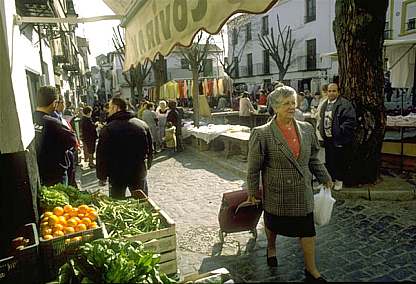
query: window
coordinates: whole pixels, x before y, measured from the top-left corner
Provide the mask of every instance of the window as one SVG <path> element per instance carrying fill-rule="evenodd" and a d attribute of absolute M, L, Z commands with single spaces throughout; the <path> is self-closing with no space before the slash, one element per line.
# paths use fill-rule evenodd
<path fill-rule="evenodd" d="M 317 20 L 316 19 L 316 0 L 305 0 L 306 2 L 306 8 L 305 23 L 306 23 Z"/>
<path fill-rule="evenodd" d="M 212 59 L 204 59 L 203 62 L 203 75 L 206 77 L 212 77 L 213 75 L 213 63 Z"/>
<path fill-rule="evenodd" d="M 307 49 L 306 68 L 308 70 L 315 70 L 316 68 L 316 39 L 311 39 L 313 40 L 307 40 L 306 43 Z"/>
<path fill-rule="evenodd" d="M 270 72 L 270 63 L 269 50 L 263 50 L 263 73 L 265 74 L 269 74 Z"/>
<path fill-rule="evenodd" d="M 415 30 L 416 28 L 416 18 L 412 18 L 408 20 L 407 24 L 407 28 L 408 32 L 410 30 Z"/>
<path fill-rule="evenodd" d="M 187 60 L 182 58 L 181 61 L 181 69 L 184 69 L 189 70 L 189 65 Z"/>
<path fill-rule="evenodd" d="M 248 76 L 252 76 L 253 74 L 253 69 L 252 54 L 250 53 L 251 54 L 247 54 L 247 64 Z"/>
<path fill-rule="evenodd" d="M 238 57 L 234 57 L 233 59 L 234 65 L 234 74 L 237 79 L 239 76 L 239 62 Z"/>
<path fill-rule="evenodd" d="M 246 26 L 246 41 L 248 41 L 252 39 L 251 28 L 251 23 L 247 23 Z"/>
<path fill-rule="evenodd" d="M 262 27 L 261 32 L 262 30 L 262 35 L 268 35 L 269 33 L 269 27 L 268 16 L 264 16 L 263 18 L 262 16 Z"/>
<path fill-rule="evenodd" d="M 235 45 L 238 43 L 238 36 L 237 29 L 234 28 L 232 32 L 232 44 Z"/>

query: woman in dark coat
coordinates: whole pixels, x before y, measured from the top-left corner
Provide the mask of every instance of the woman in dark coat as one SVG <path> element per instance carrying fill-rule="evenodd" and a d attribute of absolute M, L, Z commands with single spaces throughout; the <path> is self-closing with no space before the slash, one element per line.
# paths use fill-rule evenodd
<path fill-rule="evenodd" d="M 97 137 L 96 125 L 93 122 L 91 117 L 92 113 L 92 108 L 89 106 L 82 108 L 83 115 L 80 121 L 81 140 L 82 140 L 84 151 L 84 160 L 88 162 L 90 168 L 95 167 L 94 160 L 94 156 Z"/>

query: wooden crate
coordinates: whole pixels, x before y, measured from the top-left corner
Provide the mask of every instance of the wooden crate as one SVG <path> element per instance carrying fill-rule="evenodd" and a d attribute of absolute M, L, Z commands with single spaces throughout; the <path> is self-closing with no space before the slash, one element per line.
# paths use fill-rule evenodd
<path fill-rule="evenodd" d="M 161 222 L 164 228 L 159 230 L 141 234 L 126 238 L 127 239 L 133 241 L 141 241 L 144 245 L 147 250 L 153 251 L 161 255 L 160 266 L 161 271 L 168 275 L 177 274 L 176 246 L 176 229 L 174 221 L 168 216 L 166 212 L 162 210 L 149 198 L 148 200 L 151 205 L 160 216 Z"/>

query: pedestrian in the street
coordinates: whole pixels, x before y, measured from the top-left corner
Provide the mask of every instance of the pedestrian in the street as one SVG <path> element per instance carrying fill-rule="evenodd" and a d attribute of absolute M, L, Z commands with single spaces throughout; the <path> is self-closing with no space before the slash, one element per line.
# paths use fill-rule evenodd
<path fill-rule="evenodd" d="M 308 112 L 309 108 L 309 104 L 307 99 L 305 93 L 301 92 L 299 92 L 297 96 L 297 108 L 303 113 Z"/>
<path fill-rule="evenodd" d="M 267 240 L 267 264 L 272 267 L 277 267 L 276 235 L 282 235 L 290 237 L 298 237 L 304 254 L 305 274 L 307 281 L 325 281 L 318 270 L 315 263 L 315 240 L 316 236 L 313 213 L 314 199 L 311 185 L 312 173 L 327 187 L 332 188 L 331 178 L 323 164 L 317 159 L 318 147 L 315 131 L 309 123 L 296 121 L 294 116 L 296 105 L 296 92 L 292 87 L 284 86 L 276 89 L 269 95 L 270 103 L 276 115 L 266 124 L 253 129 L 249 139 L 248 170 L 247 179 L 249 196 L 247 201 L 255 203 L 255 196 L 259 188 L 261 175 L 263 183 L 263 197 L 264 221 Z"/>
<path fill-rule="evenodd" d="M 274 111 L 271 105 L 270 98 L 271 94 L 276 88 L 284 86 L 284 84 L 282 82 L 278 81 L 274 81 L 272 84 L 272 91 L 267 97 L 267 101 L 266 106 L 267 104 L 267 110 L 268 112 L 271 117 L 274 115 Z"/>
<path fill-rule="evenodd" d="M 255 110 L 249 98 L 249 93 L 246 91 L 244 91 L 241 96 L 239 102 L 239 124 L 245 126 L 250 127 L 251 129 L 252 124 L 252 120 L 251 116 L 255 113 Z"/>
<path fill-rule="evenodd" d="M 177 151 L 176 129 L 176 128 L 171 122 L 167 122 L 166 125 L 164 141 L 166 146 L 166 148 L 171 149 L 175 152 Z"/>
<path fill-rule="evenodd" d="M 167 118 L 168 110 L 167 104 L 165 100 L 161 100 L 156 110 L 157 117 L 158 119 L 159 137 L 160 141 L 160 145 L 163 145 L 163 139 L 165 136 L 165 132 L 166 122 Z"/>
<path fill-rule="evenodd" d="M 354 107 L 346 98 L 339 96 L 338 84 L 332 83 L 328 85 L 328 99 L 322 106 L 320 114 L 321 120 L 320 119 L 319 130 L 324 142 L 326 167 L 330 173 L 332 178 L 335 182 L 334 190 L 341 190 L 343 186 L 343 183 L 347 177 L 347 172 L 351 162 L 352 146 L 354 138 L 354 130 L 356 126 L 356 115 Z"/>
<path fill-rule="evenodd" d="M 134 113 L 128 112 L 126 102 L 121 98 L 113 98 L 109 104 L 109 116 L 106 124 L 102 129 L 99 136 L 96 159 L 97 165 L 97 177 L 100 181 L 100 185 L 105 185 L 107 178 L 109 179 L 110 187 L 110 197 L 121 199 L 125 197 L 127 186 L 134 197 L 137 193 L 141 189 L 147 196 L 148 192 L 146 177 L 147 171 L 151 167 L 153 156 L 153 146 L 150 130 L 145 122 L 135 117 Z"/>
<path fill-rule="evenodd" d="M 89 106 L 87 106 L 82 109 L 83 115 L 80 121 L 80 125 L 81 139 L 83 144 L 84 156 L 84 161 L 88 162 L 88 166 L 91 168 L 95 168 L 94 160 L 94 156 L 96 145 L 96 141 L 98 137 L 97 134 L 97 125 L 93 123 L 91 116 L 92 116 L 92 108 Z"/>
<path fill-rule="evenodd" d="M 177 150 L 178 151 L 183 151 L 182 134 L 182 117 L 179 112 L 179 111 L 176 106 L 176 101 L 172 100 L 171 99 L 168 103 L 169 109 L 167 117 L 167 122 L 171 122 L 174 127 L 175 125 L 176 130 Z"/>
<path fill-rule="evenodd" d="M 140 119 L 142 119 L 143 112 L 147 109 L 147 104 L 148 102 L 144 99 L 143 99 L 140 104 L 140 107 L 137 112 L 137 117 Z"/>
<path fill-rule="evenodd" d="M 59 183 L 68 185 L 68 170 L 70 163 L 68 152 L 76 146 L 77 140 L 75 134 L 69 129 L 63 125 L 61 121 L 50 116 L 56 109 L 58 98 L 55 87 L 51 86 L 44 86 L 39 89 L 37 99 L 37 108 L 33 115 L 35 131 L 35 144 L 40 180 L 42 185 L 50 186 Z"/>
<path fill-rule="evenodd" d="M 69 121 L 65 118 L 64 114 L 66 110 L 66 106 L 63 95 L 58 94 L 58 100 L 56 105 L 55 110 L 51 115 L 52 117 L 56 118 L 68 129 L 73 132 L 76 137 L 77 141 L 76 146 L 70 149 L 66 153 L 67 157 L 69 161 L 69 166 L 67 170 L 68 180 L 68 185 L 78 188 L 76 180 L 76 166 L 78 162 L 78 153 L 80 146 L 79 140 L 73 128 Z M 65 117 L 70 118 L 70 115 Z"/>
<path fill-rule="evenodd" d="M 154 109 L 154 105 L 153 102 L 148 102 L 144 111 L 142 115 L 142 120 L 147 124 L 150 129 L 151 134 L 152 134 L 153 147 L 158 153 L 160 150 L 160 142 L 159 135 L 158 122 L 158 118 L 156 113 Z"/>

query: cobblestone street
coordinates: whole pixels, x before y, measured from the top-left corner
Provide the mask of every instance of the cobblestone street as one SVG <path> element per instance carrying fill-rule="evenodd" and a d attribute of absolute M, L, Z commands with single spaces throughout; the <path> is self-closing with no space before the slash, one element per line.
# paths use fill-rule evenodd
<path fill-rule="evenodd" d="M 258 238 L 255 244 L 249 232 L 231 234 L 226 237 L 224 247 L 220 250 L 218 233 L 219 227 L 217 217 L 221 202 L 223 192 L 240 188 L 244 181 L 240 178 L 207 161 L 194 153 L 185 151 L 172 157 L 161 154 L 156 158 L 148 176 L 149 196 L 176 221 L 177 227 L 177 249 L 180 273 L 185 274 L 197 271 L 205 272 L 222 267 L 228 268 L 236 282 L 303 281 L 303 259 L 298 240 L 279 236 L 277 242 L 279 267 L 271 270 L 266 264 L 266 242 L 262 220 L 258 227 Z M 330 224 L 321 228 L 317 227 L 317 265 L 323 275 L 330 281 L 416 281 L 416 213 L 416 201 L 405 202 L 354 200 L 337 200 Z M 96 182 L 91 181 L 88 186 L 95 187 Z"/>

